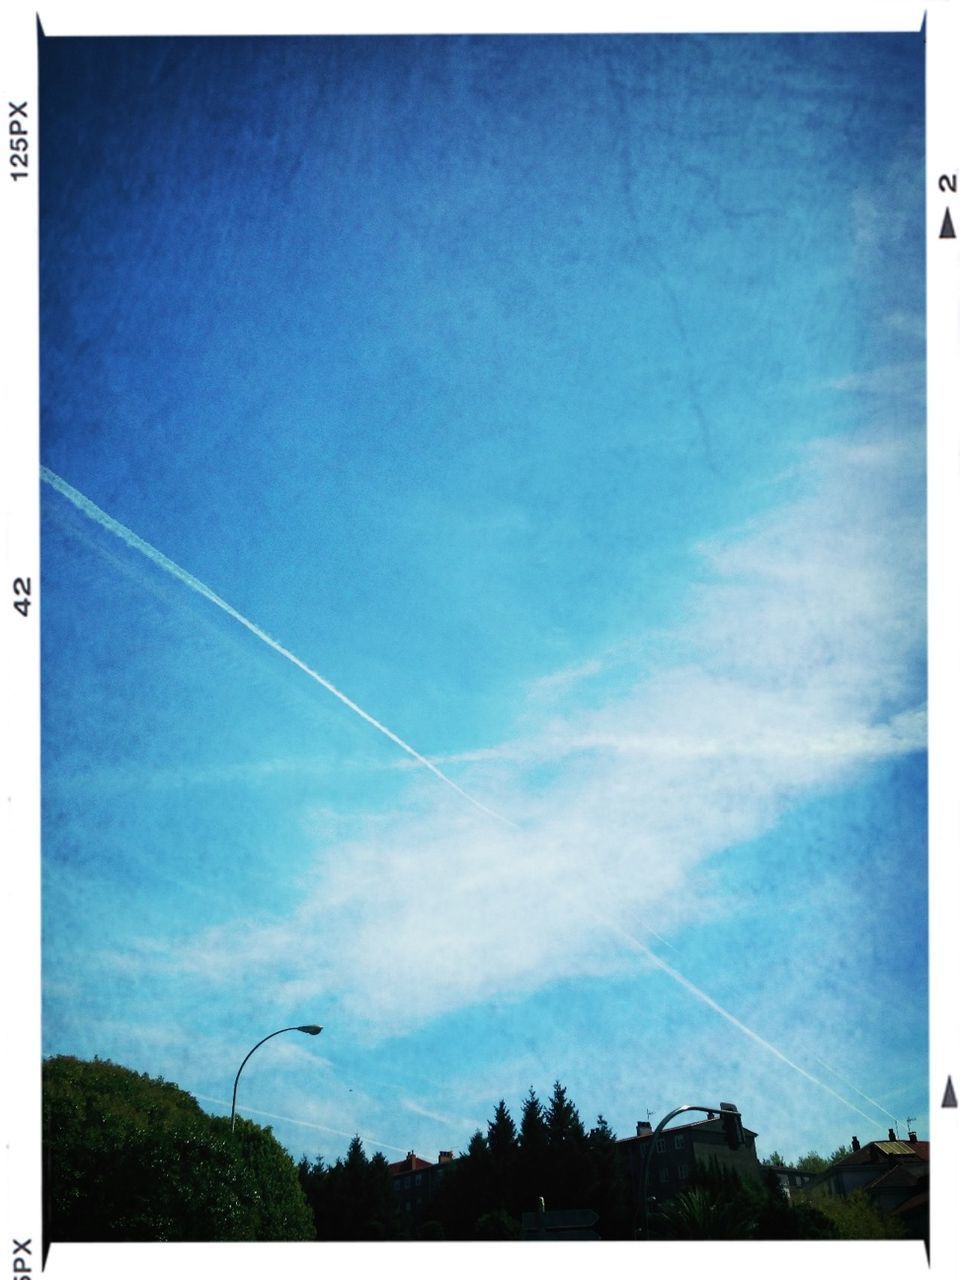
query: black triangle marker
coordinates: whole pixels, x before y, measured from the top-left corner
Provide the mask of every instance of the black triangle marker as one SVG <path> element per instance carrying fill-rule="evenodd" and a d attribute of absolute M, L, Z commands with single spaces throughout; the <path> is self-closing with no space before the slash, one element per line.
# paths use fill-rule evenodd
<path fill-rule="evenodd" d="M 942 1104 L 942 1107 L 949 1107 L 956 1108 L 958 1105 L 957 1098 L 952 1081 L 952 1079 L 949 1075 Z"/>
<path fill-rule="evenodd" d="M 939 238 L 956 238 L 956 233 L 952 222 L 949 207 L 945 212 Z"/>

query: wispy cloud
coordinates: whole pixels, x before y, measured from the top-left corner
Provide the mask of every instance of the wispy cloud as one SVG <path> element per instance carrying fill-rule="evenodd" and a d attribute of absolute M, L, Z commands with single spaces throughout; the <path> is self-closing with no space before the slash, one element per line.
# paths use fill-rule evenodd
<path fill-rule="evenodd" d="M 160 964 L 202 982 L 266 981 L 301 999 L 336 992 L 341 1014 L 371 1041 L 412 1029 L 439 1014 L 500 995 L 529 992 L 556 978 L 654 968 L 658 961 L 624 944 L 624 935 L 643 941 L 647 917 L 666 933 L 697 917 L 696 874 L 706 860 L 771 829 L 790 805 L 819 788 L 840 786 L 877 759 L 923 748 L 924 567 L 922 505 L 903 493 L 923 479 L 919 444 L 890 437 L 814 445 L 805 459 L 806 494 L 733 534 L 701 546 L 702 577 L 690 590 L 685 623 L 672 635 L 674 660 L 639 676 L 629 689 L 606 695 L 592 659 L 581 664 L 591 680 L 557 681 L 570 692 L 538 729 L 532 722 L 533 699 L 517 711 L 528 730 L 524 737 L 471 756 L 467 784 L 519 819 L 519 829 L 492 827 L 467 809 L 454 810 L 411 775 L 411 808 L 368 824 L 354 838 L 320 850 L 300 905 L 286 920 L 247 919 L 206 931 Z"/>
<path fill-rule="evenodd" d="M 825 385 L 829 389 L 843 392 L 862 393 L 885 397 L 901 397 L 916 401 L 922 400 L 925 394 L 925 383 L 926 367 L 923 361 L 905 361 L 850 373 L 827 381 Z"/>

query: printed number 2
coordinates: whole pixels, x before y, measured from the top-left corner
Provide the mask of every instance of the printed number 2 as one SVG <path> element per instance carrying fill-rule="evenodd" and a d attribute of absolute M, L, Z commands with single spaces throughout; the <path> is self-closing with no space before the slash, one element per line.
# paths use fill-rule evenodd
<path fill-rule="evenodd" d="M 17 598 L 13 601 L 13 606 L 22 616 L 27 617 L 29 608 L 32 602 L 30 598 L 31 594 L 31 578 L 18 578 L 14 580 L 13 589 L 14 594 Z"/>
<path fill-rule="evenodd" d="M 948 175 L 944 174 L 939 177 L 938 185 L 941 192 L 945 192 L 948 190 L 953 193 L 957 193 L 957 174 Z"/>

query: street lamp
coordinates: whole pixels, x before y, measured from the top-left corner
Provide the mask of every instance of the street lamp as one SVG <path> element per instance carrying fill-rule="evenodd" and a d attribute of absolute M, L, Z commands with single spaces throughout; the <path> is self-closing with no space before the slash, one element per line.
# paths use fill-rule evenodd
<path fill-rule="evenodd" d="M 683 1105 L 671 1111 L 661 1120 L 649 1139 L 649 1145 L 644 1163 L 641 1190 L 643 1219 L 643 1234 L 646 1239 L 648 1235 L 648 1213 L 647 1190 L 649 1170 L 656 1147 L 656 1139 L 668 1122 L 678 1114 L 689 1111 L 705 1112 L 709 1118 L 714 1118 L 719 1111 L 728 1143 L 734 1149 L 743 1142 L 740 1112 L 734 1104 L 725 1102 L 716 1107 L 705 1107 L 688 1104 Z"/>
<path fill-rule="evenodd" d="M 247 1054 L 241 1063 L 234 1081 L 231 1114 L 231 1131 L 234 1130 L 235 1122 L 236 1100 L 238 1082 L 244 1066 L 255 1051 L 270 1038 L 288 1031 L 299 1031 L 311 1035 L 318 1035 L 322 1030 L 322 1026 L 310 1024 L 283 1028 L 271 1033 L 258 1042 Z"/>

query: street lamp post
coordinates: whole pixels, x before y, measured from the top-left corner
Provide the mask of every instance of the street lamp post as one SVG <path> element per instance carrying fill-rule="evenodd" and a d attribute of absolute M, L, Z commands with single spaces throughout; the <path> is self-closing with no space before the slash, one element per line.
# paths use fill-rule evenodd
<path fill-rule="evenodd" d="M 651 1135 L 644 1164 L 641 1187 L 641 1195 L 644 1239 L 648 1238 L 648 1221 L 649 1217 L 647 1195 L 649 1169 L 656 1149 L 656 1139 L 669 1121 L 679 1114 L 689 1111 L 705 1112 L 711 1118 L 718 1112 L 724 1121 L 724 1126 L 728 1133 L 728 1141 L 733 1145 L 735 1135 L 739 1133 L 742 1141 L 742 1131 L 739 1127 L 741 1117 L 737 1107 L 730 1103 L 720 1103 L 718 1107 L 706 1107 L 686 1104 L 674 1109 L 663 1118 Z"/>
<path fill-rule="evenodd" d="M 311 1035 L 318 1035 L 322 1030 L 322 1026 L 310 1024 L 309 1025 L 295 1026 L 279 1029 L 260 1040 L 247 1054 L 241 1063 L 236 1075 L 233 1087 L 231 1114 L 231 1131 L 234 1131 L 235 1121 L 237 1088 L 241 1072 L 246 1063 L 255 1051 L 270 1038 L 288 1031 L 299 1031 Z"/>

